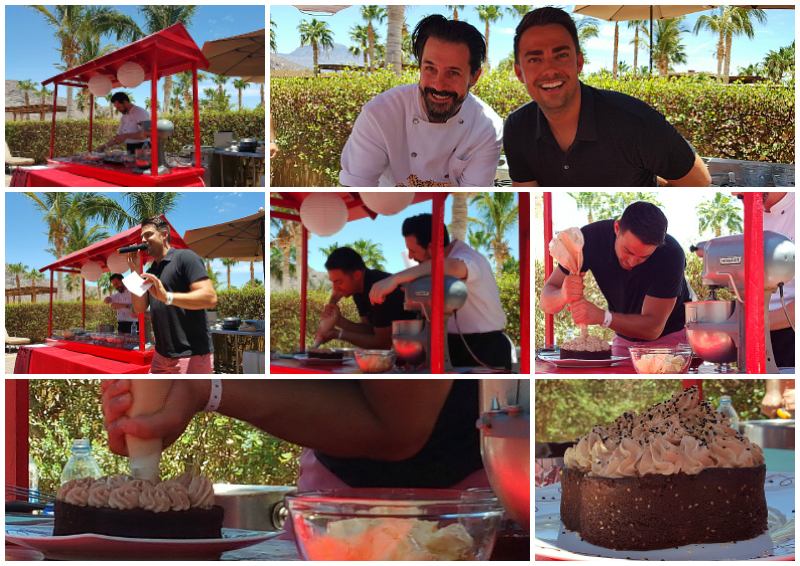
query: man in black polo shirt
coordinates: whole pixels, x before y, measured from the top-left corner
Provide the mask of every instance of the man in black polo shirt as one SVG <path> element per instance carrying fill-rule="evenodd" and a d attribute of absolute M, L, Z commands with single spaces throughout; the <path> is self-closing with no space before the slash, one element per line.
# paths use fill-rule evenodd
<path fill-rule="evenodd" d="M 149 373 L 179 373 L 184 374 L 213 373 L 213 345 L 205 309 L 216 306 L 217 296 L 201 258 L 191 250 L 170 247 L 169 226 L 162 217 L 152 217 L 143 220 L 141 229 L 142 243 L 147 244 L 147 254 L 154 258 L 154 262 L 142 277 L 153 284 L 141 298 L 132 293 L 133 308 L 137 314 L 145 311 L 150 307 L 156 349 Z M 127 254 L 127 262 L 132 271 L 140 273 L 140 251 Z"/>
<path fill-rule="evenodd" d="M 529 12 L 518 26 L 514 40 L 515 72 L 533 100 L 510 114 L 504 126 L 504 146 L 513 187 L 554 186 L 658 186 L 658 182 L 675 186 L 709 186 L 711 179 L 706 167 L 694 149 L 662 115 L 642 101 L 621 93 L 593 88 L 581 83 L 578 78 L 584 63 L 574 22 L 564 10 L 546 7 Z"/>
<path fill-rule="evenodd" d="M 344 247 L 334 250 L 328 257 L 325 266 L 333 286 L 333 292 L 344 298 L 352 296 L 359 312 L 360 322 L 356 323 L 343 318 L 337 305 L 327 305 L 324 313 L 325 317 L 333 315 L 336 319 L 335 328 L 327 332 L 318 333 L 322 343 L 335 339 L 343 340 L 365 349 L 392 349 L 392 322 L 396 320 L 410 320 L 416 317 L 413 312 L 404 311 L 404 292 L 397 288 L 382 305 L 370 304 L 369 295 L 372 285 L 392 275 L 383 271 L 367 268 L 361 256 L 351 248 Z"/>
<path fill-rule="evenodd" d="M 628 347 L 646 341 L 648 346 L 672 346 L 689 341 L 684 327 L 685 317 L 684 303 L 692 301 L 692 293 L 685 277 L 685 255 L 677 241 L 667 233 L 667 220 L 662 211 L 651 203 L 637 202 L 628 206 L 619 220 L 603 220 L 581 227 L 584 238 L 583 256 L 584 260 L 580 276 L 572 275 L 561 266 L 553 272 L 543 288 L 539 306 L 546 314 L 557 314 L 569 303 L 574 323 L 599 325 L 616 331 L 612 344 L 612 355 L 617 356 L 629 356 Z M 608 310 L 604 311 L 584 298 L 582 276 L 590 270 L 608 303 Z"/>

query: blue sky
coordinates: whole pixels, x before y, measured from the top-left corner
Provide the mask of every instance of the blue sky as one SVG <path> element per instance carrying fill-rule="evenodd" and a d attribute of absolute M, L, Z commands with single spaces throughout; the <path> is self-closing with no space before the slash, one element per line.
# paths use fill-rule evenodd
<path fill-rule="evenodd" d="M 40 86 L 41 82 L 61 72 L 54 66 L 62 64 L 59 52 L 54 50 L 59 46 L 53 34 L 53 30 L 42 15 L 27 6 L 5 6 L 5 80 L 22 80 L 31 79 Z M 265 6 L 259 5 L 201 5 L 188 32 L 201 50 L 205 42 L 259 30 L 266 27 Z M 242 92 L 242 108 L 253 108 L 260 103 L 260 85 L 252 83 L 250 87 Z M 150 97 L 151 82 L 147 81 L 132 91 L 134 104 L 144 107 L 145 99 Z M 137 6 L 116 4 L 116 8 L 134 19 L 143 28 L 143 18 L 138 14 Z M 231 96 L 231 101 L 238 109 L 238 91 L 232 87 L 232 78 L 224 88 Z M 106 36 L 103 44 L 116 44 L 119 48 L 125 44 L 117 44 L 114 37 Z M 217 87 L 209 81 L 198 85 L 201 96 L 204 88 Z M 163 78 L 159 83 L 159 99 L 163 98 Z M 59 87 L 59 96 L 66 96 L 66 87 Z M 47 5 L 52 13 L 55 7 Z M 54 86 L 48 85 L 51 92 Z"/>
<path fill-rule="evenodd" d="M 324 263 L 328 257 L 319 250 L 335 243 L 343 246 L 359 239 L 365 239 L 381 244 L 383 256 L 387 259 L 385 266 L 387 272 L 394 273 L 405 269 L 401 254 L 406 248 L 404 239 L 401 232 L 402 223 L 406 218 L 424 213 L 431 213 L 431 201 L 414 204 L 395 216 L 380 216 L 374 221 L 367 218 L 347 223 L 339 233 L 325 238 L 313 235 L 309 243 L 309 267 L 317 271 L 325 272 Z M 519 260 L 519 234 L 517 225 L 505 235 L 511 249 L 511 255 Z M 448 196 L 445 206 L 445 221 L 448 225 L 451 221 L 452 197 Z M 477 218 L 476 206 L 469 206 L 469 214 L 470 218 Z M 488 254 L 484 249 L 482 253 L 488 258 Z"/>
<path fill-rule="evenodd" d="M 55 256 L 43 251 L 50 246 L 46 233 L 47 227 L 41 219 L 41 215 L 30 200 L 20 193 L 6 192 L 5 199 L 5 243 L 5 263 L 22 262 L 29 267 L 41 268 L 55 261 Z M 259 207 L 265 207 L 265 194 L 261 192 L 192 192 L 179 199 L 179 208 L 166 216 L 169 221 L 182 237 L 188 230 L 217 224 L 229 220 L 233 220 L 257 213 Z M 231 285 L 240 286 L 250 280 L 250 263 L 238 263 L 231 267 Z M 218 258 L 211 261 L 212 269 L 220 273 L 220 280 L 224 285 L 227 280 L 227 269 Z M 263 280 L 263 264 L 258 262 L 255 266 L 256 278 Z M 112 198 L 125 205 L 117 193 L 102 193 Z M 115 230 L 108 229 L 109 234 L 117 234 Z"/>
<path fill-rule="evenodd" d="M 755 22 L 755 36 L 753 40 L 735 37 L 732 47 L 731 73 L 735 74 L 738 66 L 745 67 L 762 61 L 768 52 L 790 45 L 795 38 L 795 14 L 793 10 L 767 10 L 768 21 L 766 25 Z M 310 20 L 313 16 L 329 23 L 335 41 L 350 47 L 349 29 L 355 24 L 364 24 L 357 6 L 352 6 L 334 15 L 307 15 L 290 5 L 269 6 L 271 19 L 277 23 L 276 33 L 279 53 L 290 53 L 300 45 L 297 27 L 302 19 Z M 717 64 L 713 54 L 717 38 L 708 31 L 696 35 L 689 33 L 682 35 L 688 58 L 688 64 L 675 66 L 677 72 L 684 72 L 688 70 L 716 72 Z M 599 37 L 591 39 L 583 47 L 590 60 L 584 70 L 589 73 L 605 68 L 612 69 L 614 34 L 614 23 L 596 20 L 600 31 Z M 520 20 L 505 13 L 503 18 L 490 26 L 489 43 L 489 62 L 494 66 L 513 52 L 514 31 Z M 404 12 L 410 32 L 424 16 L 437 13 L 452 17 L 452 12 L 443 5 L 408 5 Z M 629 44 L 634 36 L 634 31 L 627 28 L 627 22 L 621 22 L 619 46 L 620 51 L 619 60 L 632 65 L 634 57 L 633 46 Z M 481 33 L 485 34 L 485 24 L 479 20 L 474 6 L 469 5 L 459 12 L 459 19 L 467 21 L 477 27 Z M 685 22 L 687 29 L 691 30 L 700 16 L 712 12 L 701 12 L 687 15 Z M 648 64 L 648 54 L 639 49 L 639 65 Z M 378 28 L 384 42 L 386 37 L 386 22 Z M 563 8 L 571 12 L 575 6 L 570 5 Z"/>

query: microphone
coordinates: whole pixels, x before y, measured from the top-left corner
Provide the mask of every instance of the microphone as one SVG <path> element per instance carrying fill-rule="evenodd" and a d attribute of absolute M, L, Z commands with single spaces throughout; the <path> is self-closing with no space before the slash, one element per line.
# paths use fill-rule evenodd
<path fill-rule="evenodd" d="M 133 252 L 141 250 L 147 250 L 148 245 L 143 243 L 143 244 L 128 246 L 117 249 L 117 252 L 121 254 L 126 253 Z"/>

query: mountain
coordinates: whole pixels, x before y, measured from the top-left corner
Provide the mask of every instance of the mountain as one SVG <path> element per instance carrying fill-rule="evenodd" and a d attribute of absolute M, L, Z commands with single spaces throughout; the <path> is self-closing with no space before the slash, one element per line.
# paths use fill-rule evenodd
<path fill-rule="evenodd" d="M 353 55 L 348 51 L 348 47 L 342 44 L 334 43 L 334 47 L 328 52 L 320 47 L 319 51 L 318 64 L 339 64 L 346 65 L 363 66 L 363 56 L 357 57 Z M 279 57 L 298 64 L 309 69 L 313 69 L 313 50 L 312 46 L 308 45 L 299 47 L 290 53 L 286 54 L 278 53 Z"/>
<path fill-rule="evenodd" d="M 310 71 L 311 69 L 298 64 L 271 53 L 270 56 L 270 70 L 289 71 Z"/>

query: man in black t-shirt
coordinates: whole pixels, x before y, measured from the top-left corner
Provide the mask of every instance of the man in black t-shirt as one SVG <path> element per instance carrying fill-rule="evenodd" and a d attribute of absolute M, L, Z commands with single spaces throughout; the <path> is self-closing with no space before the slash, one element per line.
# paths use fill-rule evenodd
<path fill-rule="evenodd" d="M 333 316 L 336 320 L 335 328 L 327 332 L 317 332 L 322 343 L 335 339 L 343 340 L 365 349 L 382 349 L 387 350 L 392 348 L 392 322 L 396 320 L 410 320 L 415 318 L 415 314 L 404 309 L 404 292 L 399 287 L 390 293 L 382 304 L 371 304 L 369 298 L 370 291 L 375 283 L 392 275 L 376 269 L 368 269 L 360 255 L 351 248 L 343 247 L 333 251 L 326 262 L 325 267 L 333 284 L 333 293 L 342 297 L 352 297 L 359 312 L 360 322 L 356 323 L 343 318 L 337 305 L 327 304 L 323 317 Z"/>
<path fill-rule="evenodd" d="M 162 217 L 151 217 L 142 221 L 142 242 L 148 245 L 146 253 L 155 259 L 142 278 L 153 284 L 142 297 L 131 294 L 134 309 L 137 314 L 150 309 L 156 350 L 151 365 L 150 373 L 179 373 L 184 374 L 213 373 L 213 345 L 205 309 L 214 307 L 217 302 L 217 296 L 202 260 L 195 252 L 187 249 L 177 249 L 170 246 L 169 226 Z M 140 251 L 127 254 L 127 262 L 132 271 L 140 274 Z"/>
<path fill-rule="evenodd" d="M 570 274 L 563 266 L 553 272 L 543 288 L 539 306 L 546 314 L 557 314 L 569 303 L 575 324 L 599 325 L 616 331 L 612 344 L 613 356 L 628 356 L 628 347 L 646 341 L 648 346 L 672 346 L 689 341 L 685 331 L 685 303 L 693 300 L 691 290 L 685 277 L 685 254 L 675 239 L 667 234 L 667 220 L 662 211 L 651 203 L 637 202 L 628 206 L 619 220 L 604 220 L 581 227 L 584 238 L 583 259 L 580 276 Z M 604 311 L 584 298 L 582 276 L 590 270 L 608 303 L 608 310 Z"/>
<path fill-rule="evenodd" d="M 547 186 L 656 186 L 657 176 L 671 186 L 709 186 L 711 179 L 706 167 L 691 145 L 661 114 L 644 102 L 626 94 L 593 88 L 581 83 L 579 77 L 584 63 L 574 22 L 569 14 L 557 8 L 545 7 L 528 12 L 517 28 L 514 40 L 515 72 L 533 100 L 509 114 L 504 127 L 504 147 L 513 186 L 524 187 Z"/>

